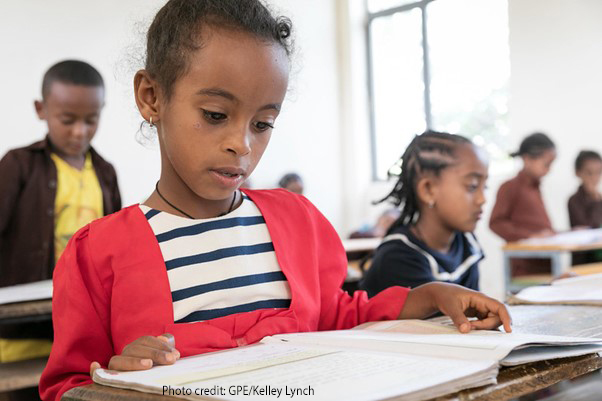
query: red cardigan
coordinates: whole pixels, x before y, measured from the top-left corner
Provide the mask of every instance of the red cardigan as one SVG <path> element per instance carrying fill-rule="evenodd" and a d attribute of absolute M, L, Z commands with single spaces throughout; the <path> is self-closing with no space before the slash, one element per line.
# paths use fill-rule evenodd
<path fill-rule="evenodd" d="M 393 287 L 368 300 L 364 292 L 356 292 L 352 298 L 340 288 L 346 274 L 346 256 L 338 235 L 321 213 L 306 199 L 283 190 L 252 191 L 246 189 L 246 194 L 254 201 L 263 214 L 272 239 L 278 262 L 290 285 L 292 299 L 290 309 L 266 309 L 232 315 L 203 322 L 175 324 L 170 289 L 163 257 L 153 232 L 141 210 L 135 205 L 93 222 L 74 235 L 55 269 L 54 278 L 53 317 L 55 340 L 50 357 L 39 384 L 40 392 L 43 400 L 59 400 L 63 393 L 71 388 L 90 383 L 89 366 L 93 360 L 106 367 L 112 355 L 119 354 L 126 345 L 143 335 L 158 335 L 168 332 L 175 336 L 176 346 L 183 357 L 257 342 L 265 336 L 281 333 L 339 329 L 346 329 L 367 321 L 393 319 L 398 318 L 409 289 Z"/>

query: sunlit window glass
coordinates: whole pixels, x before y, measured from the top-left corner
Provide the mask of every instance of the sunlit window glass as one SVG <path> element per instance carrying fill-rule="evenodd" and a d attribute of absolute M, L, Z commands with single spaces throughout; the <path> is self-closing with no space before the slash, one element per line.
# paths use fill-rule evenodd
<path fill-rule="evenodd" d="M 371 92 L 371 108 L 374 178 L 386 180 L 386 173 L 403 151 L 413 136 L 429 129 L 463 134 L 473 139 L 475 143 L 485 146 L 494 161 L 503 159 L 506 155 L 503 149 L 508 130 L 507 123 L 508 84 L 510 72 L 508 36 L 508 0 L 430 0 L 414 1 L 368 0 L 369 65 Z"/>
<path fill-rule="evenodd" d="M 470 137 L 481 146 L 485 144 L 494 158 L 501 155 L 505 136 L 508 134 L 507 121 L 508 82 L 510 73 L 508 35 L 507 5 L 505 0 L 437 0 L 427 6 L 428 53 L 430 64 L 430 91 L 432 128 L 436 130 L 463 134 Z"/>
<path fill-rule="evenodd" d="M 372 77 L 376 163 L 376 173 L 380 179 L 386 178 L 387 170 L 399 157 L 414 133 L 422 132 L 426 127 L 424 110 L 423 54 L 421 34 L 421 9 L 415 9 L 375 20 L 371 25 Z"/>

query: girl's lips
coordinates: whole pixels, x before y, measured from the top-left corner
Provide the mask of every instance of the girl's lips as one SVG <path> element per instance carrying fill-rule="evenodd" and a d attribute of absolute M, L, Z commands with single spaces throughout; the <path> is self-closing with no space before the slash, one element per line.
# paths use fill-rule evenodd
<path fill-rule="evenodd" d="M 225 187 L 235 189 L 243 182 L 245 177 L 244 174 L 240 173 L 241 169 L 216 169 L 214 170 L 210 170 L 211 174 L 218 183 Z"/>

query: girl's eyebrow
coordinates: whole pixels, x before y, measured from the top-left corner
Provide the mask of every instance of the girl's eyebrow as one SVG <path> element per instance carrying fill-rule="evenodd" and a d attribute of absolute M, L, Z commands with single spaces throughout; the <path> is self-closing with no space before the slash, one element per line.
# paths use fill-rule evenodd
<path fill-rule="evenodd" d="M 466 177 L 464 178 L 479 178 L 477 179 L 485 178 L 486 176 L 486 175 L 481 173 L 475 172 L 470 172 L 464 176 Z"/>
<path fill-rule="evenodd" d="M 202 89 L 196 92 L 197 95 L 215 96 L 224 98 L 231 101 L 237 101 L 238 99 L 231 93 L 225 90 L 218 88 L 208 88 L 206 89 Z"/>
<path fill-rule="evenodd" d="M 205 88 L 207 89 L 202 89 L 196 92 L 196 95 L 200 95 L 216 97 L 221 97 L 233 102 L 237 102 L 239 101 L 235 95 L 225 90 L 218 88 Z M 279 112 L 281 109 L 281 104 L 273 103 L 262 106 L 259 111 L 272 109 Z"/>

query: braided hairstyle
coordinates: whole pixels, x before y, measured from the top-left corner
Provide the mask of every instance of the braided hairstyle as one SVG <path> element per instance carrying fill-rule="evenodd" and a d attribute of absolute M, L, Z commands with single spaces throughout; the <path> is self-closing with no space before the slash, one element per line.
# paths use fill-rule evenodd
<path fill-rule="evenodd" d="M 391 233 L 395 228 L 418 221 L 420 211 L 418 199 L 416 192 L 416 185 L 419 179 L 426 173 L 431 173 L 438 176 L 442 170 L 456 163 L 455 151 L 458 145 L 465 144 L 471 144 L 471 141 L 463 136 L 429 130 L 420 135 L 415 136 L 399 160 L 395 165 L 402 167 L 399 173 L 389 172 L 389 176 L 399 176 L 398 180 L 391 192 L 377 203 L 388 201 L 401 208 L 401 215 L 390 228 L 387 234 Z"/>

